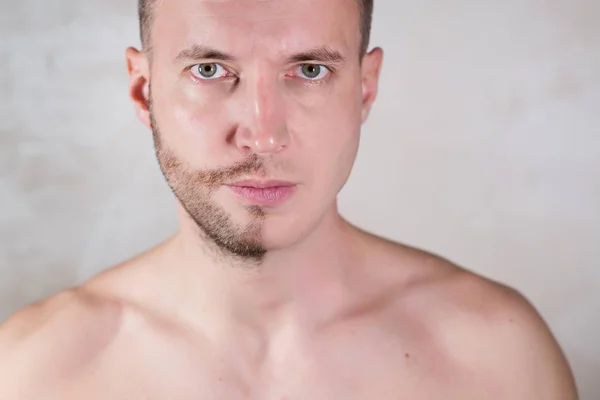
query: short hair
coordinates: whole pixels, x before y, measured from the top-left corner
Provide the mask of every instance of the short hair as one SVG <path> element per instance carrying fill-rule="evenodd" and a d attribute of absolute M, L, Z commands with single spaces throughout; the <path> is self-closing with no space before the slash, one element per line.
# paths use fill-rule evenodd
<path fill-rule="evenodd" d="M 151 49 L 151 35 L 150 35 L 153 18 L 152 8 L 156 0 L 138 0 L 138 12 L 140 27 L 140 34 L 143 48 L 147 49 Z M 361 52 L 361 56 L 367 52 L 369 45 L 372 21 L 372 17 L 374 5 L 374 0 L 356 0 L 358 3 L 360 15 Z"/>

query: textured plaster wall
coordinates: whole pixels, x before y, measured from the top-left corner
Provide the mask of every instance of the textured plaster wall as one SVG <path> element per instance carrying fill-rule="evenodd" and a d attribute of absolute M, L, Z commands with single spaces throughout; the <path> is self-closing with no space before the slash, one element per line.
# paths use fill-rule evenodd
<path fill-rule="evenodd" d="M 387 50 L 380 97 L 366 128 L 353 176 L 341 196 L 341 210 L 351 220 L 374 232 L 439 253 L 470 269 L 519 289 L 539 308 L 563 346 L 573 366 L 584 400 L 600 399 L 600 109 L 600 2 L 596 0 L 498 0 L 414 1 L 376 0 L 373 41 Z M 150 136 L 136 120 L 127 96 L 124 48 L 138 42 L 134 1 L 0 0 L 0 320 L 24 305 L 84 279 L 159 242 L 176 229 L 174 204 L 154 160 Z"/>

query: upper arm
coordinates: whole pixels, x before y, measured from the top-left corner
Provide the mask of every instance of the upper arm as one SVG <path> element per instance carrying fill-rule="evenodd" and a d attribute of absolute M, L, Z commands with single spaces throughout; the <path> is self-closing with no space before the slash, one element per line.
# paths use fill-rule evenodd
<path fill-rule="evenodd" d="M 522 295 L 511 289 L 468 273 L 459 273 L 437 287 L 434 295 L 437 306 L 431 318 L 438 344 L 447 352 L 453 363 L 462 371 L 465 382 L 469 382 L 474 391 L 481 392 L 483 398 L 521 400 L 577 400 L 577 395 L 573 376 L 567 361 L 559 345 L 545 322 L 537 311 Z"/>
<path fill-rule="evenodd" d="M 51 385 L 60 378 L 74 374 L 108 344 L 118 328 L 119 316 L 118 309 L 111 305 L 77 291 L 73 290 L 58 295 L 46 301 L 27 307 L 0 325 L 0 376 L 6 384 L 0 385 L 0 399 L 22 398 L 27 390 L 36 390 Z"/>
<path fill-rule="evenodd" d="M 15 399 L 24 397 L 28 386 L 38 384 L 37 376 L 38 370 L 35 363 L 41 361 L 34 356 L 35 349 L 38 345 L 36 338 L 37 333 L 45 329 L 47 317 L 48 302 L 40 302 L 28 306 L 10 317 L 0 325 L 0 374 L 3 383 L 0 387 L 0 399 Z"/>
<path fill-rule="evenodd" d="M 574 379 L 566 358 L 546 323 L 531 303 L 514 290 L 489 282 L 480 282 L 472 286 L 467 286 L 470 290 L 469 300 L 473 302 L 466 308 L 467 312 L 463 315 L 464 321 L 459 330 L 462 354 L 457 356 L 474 375 L 480 377 L 487 390 L 502 399 L 527 400 L 576 400 L 577 396 Z"/>
<path fill-rule="evenodd" d="M 575 381 L 565 355 L 545 322 L 539 314 L 527 300 L 517 293 L 512 293 L 499 312 L 499 318 L 493 322 L 494 332 L 493 337 L 498 344 L 495 352 L 491 352 L 497 358 L 498 376 L 503 382 L 510 397 L 515 399 L 572 400 L 577 399 Z"/>

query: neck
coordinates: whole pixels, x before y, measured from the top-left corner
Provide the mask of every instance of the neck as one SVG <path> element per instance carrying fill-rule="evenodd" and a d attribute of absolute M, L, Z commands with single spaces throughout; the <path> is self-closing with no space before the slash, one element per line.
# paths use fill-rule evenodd
<path fill-rule="evenodd" d="M 182 308 L 201 310 L 203 315 L 211 314 L 223 318 L 240 319 L 263 325 L 282 318 L 300 320 L 313 324 L 326 321 L 338 312 L 348 292 L 348 275 L 362 264 L 357 230 L 340 217 L 335 206 L 325 216 L 313 232 L 300 242 L 289 248 L 268 252 L 260 265 L 232 266 L 230 262 L 216 258 L 206 251 L 206 243 L 192 230 L 182 226 L 182 230 L 172 242 L 172 261 L 166 271 L 167 277 L 174 285 L 176 295 L 180 297 Z"/>

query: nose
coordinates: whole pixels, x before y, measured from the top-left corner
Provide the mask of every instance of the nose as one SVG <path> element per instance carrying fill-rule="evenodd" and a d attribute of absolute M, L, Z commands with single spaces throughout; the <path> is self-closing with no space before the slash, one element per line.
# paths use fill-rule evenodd
<path fill-rule="evenodd" d="M 243 153 L 269 154 L 278 153 L 289 147 L 291 139 L 287 128 L 286 113 L 283 97 L 276 80 L 270 80 L 265 77 L 259 77 L 253 82 L 247 82 L 241 93 L 241 100 L 244 104 L 235 136 L 235 144 Z"/>

